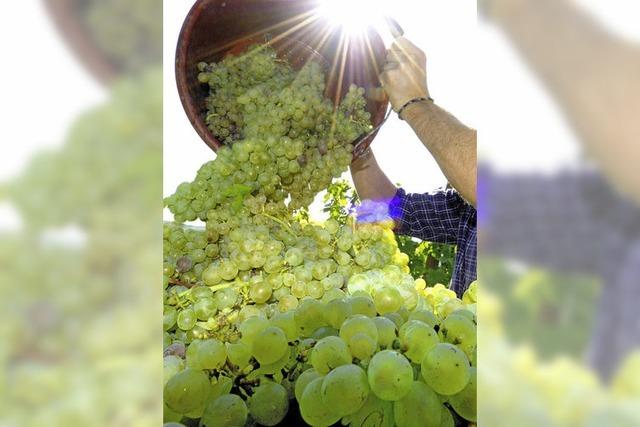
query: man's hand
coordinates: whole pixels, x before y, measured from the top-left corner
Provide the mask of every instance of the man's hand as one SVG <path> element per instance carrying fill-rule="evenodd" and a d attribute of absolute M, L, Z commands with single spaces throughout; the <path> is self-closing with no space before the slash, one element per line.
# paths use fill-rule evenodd
<path fill-rule="evenodd" d="M 404 104 L 413 99 L 423 97 L 429 97 L 426 78 L 426 56 L 424 52 L 413 44 L 407 39 L 403 37 L 398 37 L 388 52 L 387 59 L 383 71 L 380 76 L 383 87 L 389 97 L 393 109 L 397 112 Z"/>

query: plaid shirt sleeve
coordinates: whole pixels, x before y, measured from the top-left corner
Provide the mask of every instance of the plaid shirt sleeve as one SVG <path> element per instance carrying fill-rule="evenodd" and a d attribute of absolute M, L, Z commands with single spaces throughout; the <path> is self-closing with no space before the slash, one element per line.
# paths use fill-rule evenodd
<path fill-rule="evenodd" d="M 403 189 L 399 189 L 389 205 L 389 213 L 396 223 L 396 230 L 400 233 L 431 242 L 452 244 L 456 244 L 462 213 L 465 205 L 464 201 L 455 190 L 447 189 L 424 194 L 407 194 Z"/>
<path fill-rule="evenodd" d="M 611 191 L 599 184 L 602 178 L 597 175 L 584 172 L 563 172 L 549 176 L 537 174 L 499 175 L 484 167 L 480 167 L 478 174 L 479 185 L 478 190 L 480 209 L 479 224 L 484 234 L 483 251 L 488 254 L 504 256 L 559 271 L 597 274 L 606 277 L 616 274 L 616 264 L 609 260 L 623 258 L 626 245 L 624 241 L 632 234 L 628 231 L 618 230 L 626 221 L 624 213 L 634 213 L 620 206 L 620 202 L 610 196 Z M 598 214 L 598 210 L 608 211 L 607 215 Z"/>

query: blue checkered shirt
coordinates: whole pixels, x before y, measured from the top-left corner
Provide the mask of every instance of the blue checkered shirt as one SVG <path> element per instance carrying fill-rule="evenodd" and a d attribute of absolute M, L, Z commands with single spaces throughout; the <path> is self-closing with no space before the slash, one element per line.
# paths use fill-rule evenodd
<path fill-rule="evenodd" d="M 476 209 L 463 200 L 455 190 L 447 189 L 424 194 L 407 194 L 403 189 L 399 189 L 389 205 L 389 213 L 396 223 L 396 232 L 432 242 L 457 245 L 455 264 L 450 286 L 460 297 L 477 276 L 477 238 Z"/>

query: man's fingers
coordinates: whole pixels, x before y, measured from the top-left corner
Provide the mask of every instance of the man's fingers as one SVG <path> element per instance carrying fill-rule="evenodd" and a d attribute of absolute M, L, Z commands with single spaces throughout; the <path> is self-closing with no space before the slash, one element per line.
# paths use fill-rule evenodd
<path fill-rule="evenodd" d="M 416 46 L 410 41 L 404 37 L 399 37 L 394 40 L 394 42 L 391 49 L 396 48 L 405 52 L 408 54 L 418 53 L 422 53 L 422 50 Z"/>
<path fill-rule="evenodd" d="M 388 54 L 392 55 L 398 58 L 402 58 L 417 63 L 423 61 L 425 56 L 424 52 L 411 43 L 407 39 L 403 37 L 394 42 L 388 51 Z"/>
<path fill-rule="evenodd" d="M 388 61 L 384 64 L 383 71 L 387 71 L 394 70 L 398 68 L 400 64 L 398 62 L 394 61 Z"/>
<path fill-rule="evenodd" d="M 407 62 L 411 59 L 402 52 L 400 51 L 394 51 L 390 50 L 387 54 L 387 62 L 393 62 L 400 63 Z"/>

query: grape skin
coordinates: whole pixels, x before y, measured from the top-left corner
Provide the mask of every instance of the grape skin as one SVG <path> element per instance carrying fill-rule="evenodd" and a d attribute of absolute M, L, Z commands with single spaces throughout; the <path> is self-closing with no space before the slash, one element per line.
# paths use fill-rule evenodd
<path fill-rule="evenodd" d="M 367 399 L 369 394 L 369 387 L 366 373 L 361 367 L 351 364 L 346 364 L 338 367 L 325 376 L 322 383 L 321 392 L 323 403 L 341 416 L 349 415 L 356 412 L 360 409 Z"/>
<path fill-rule="evenodd" d="M 255 389 L 253 395 L 248 399 L 247 404 L 248 410 L 252 417 L 259 423 L 265 426 L 274 426 L 281 422 L 287 414 L 289 407 L 289 398 L 287 392 L 283 386 L 273 382 L 267 381 Z"/>
<path fill-rule="evenodd" d="M 370 362 L 367 371 L 369 383 L 372 391 L 382 400 L 394 401 L 402 398 L 411 390 L 411 386 L 413 379 L 413 370 L 409 361 L 399 353 L 392 350 L 385 350 L 376 353 Z"/>
<path fill-rule="evenodd" d="M 452 395 L 462 391 L 467 384 L 470 378 L 470 365 L 468 359 L 462 351 L 453 345 L 448 343 L 440 343 L 428 352 L 421 364 L 421 373 L 426 383 L 436 392 L 443 395 Z"/>
<path fill-rule="evenodd" d="M 413 381 L 410 387 L 410 391 L 401 399 L 394 402 L 394 419 L 398 427 L 439 427 L 442 415 L 441 410 L 442 405 L 436 393 L 425 384 L 419 381 Z"/>

